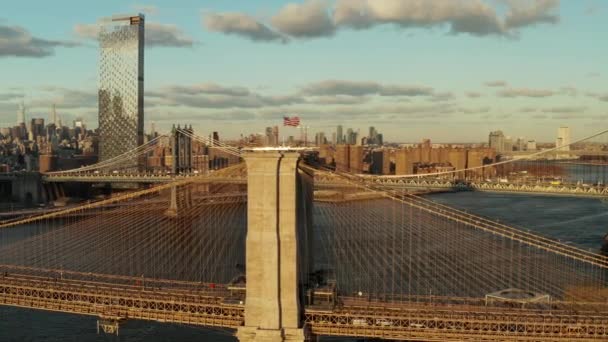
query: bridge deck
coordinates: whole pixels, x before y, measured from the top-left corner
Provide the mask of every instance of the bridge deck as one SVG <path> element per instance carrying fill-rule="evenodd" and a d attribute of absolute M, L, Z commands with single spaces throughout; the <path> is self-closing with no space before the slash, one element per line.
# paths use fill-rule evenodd
<path fill-rule="evenodd" d="M 134 319 L 229 328 L 234 328 L 243 324 L 244 317 L 243 306 L 228 303 L 229 293 L 224 289 L 211 291 L 202 289 L 198 290 L 171 287 L 163 288 L 146 286 L 145 281 L 131 285 L 56 278 L 48 278 L 24 275 L 5 274 L 0 277 L 0 305 L 5 305 L 51 311 L 95 316 L 114 319 Z"/>
<path fill-rule="evenodd" d="M 588 310 L 578 311 L 556 305 L 552 310 L 527 309 L 519 307 L 493 307 L 484 305 L 433 303 L 389 303 L 360 301 L 350 298 L 343 298 L 344 306 L 330 310 L 307 308 L 304 319 L 315 335 L 350 336 L 404 340 L 445 341 L 591 341 L 608 340 L 608 306 L 599 307 L 591 305 Z"/>

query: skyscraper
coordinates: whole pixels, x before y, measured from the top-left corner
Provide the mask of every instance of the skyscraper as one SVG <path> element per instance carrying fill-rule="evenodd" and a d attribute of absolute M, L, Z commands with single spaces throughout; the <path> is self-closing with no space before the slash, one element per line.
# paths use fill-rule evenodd
<path fill-rule="evenodd" d="M 102 19 L 99 36 L 100 48 L 99 120 L 99 160 L 103 161 L 118 156 L 143 144 L 144 128 L 144 112 L 143 108 L 144 78 L 144 16 L 140 14 L 135 16 L 118 16 Z"/>
<path fill-rule="evenodd" d="M 505 137 L 502 131 L 498 130 L 498 131 L 491 132 L 489 135 L 489 144 L 490 148 L 493 148 L 497 153 L 501 153 L 505 151 Z"/>
<path fill-rule="evenodd" d="M 17 125 L 25 124 L 25 107 L 23 102 L 21 103 L 20 103 L 17 114 Z"/>
<path fill-rule="evenodd" d="M 558 130 L 556 142 L 556 147 L 557 147 L 559 151 L 568 151 L 570 150 L 571 136 L 570 128 L 565 126 L 561 126 Z"/>
<path fill-rule="evenodd" d="M 344 143 L 343 138 L 344 140 L 343 131 L 342 125 L 338 125 L 336 131 L 336 144 L 340 144 Z"/>
<path fill-rule="evenodd" d="M 54 103 L 52 106 L 51 119 L 49 124 L 53 124 L 53 125 L 57 126 L 58 122 L 58 119 L 56 110 L 56 106 Z"/>

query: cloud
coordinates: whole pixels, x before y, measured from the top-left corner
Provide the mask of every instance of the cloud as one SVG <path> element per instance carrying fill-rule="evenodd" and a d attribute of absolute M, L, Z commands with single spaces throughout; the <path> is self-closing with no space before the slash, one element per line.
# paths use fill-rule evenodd
<path fill-rule="evenodd" d="M 585 95 L 589 97 L 592 97 L 600 101 L 607 102 L 608 102 L 608 93 L 603 94 L 592 92 L 586 92 Z"/>
<path fill-rule="evenodd" d="M 146 22 L 146 34 L 145 38 L 147 46 L 170 47 L 192 47 L 195 41 L 190 37 L 184 34 L 177 26 L 169 24 L 165 24 L 150 22 Z"/>
<path fill-rule="evenodd" d="M 524 113 L 537 112 L 538 110 L 538 108 L 532 107 L 524 107 L 519 110 Z"/>
<path fill-rule="evenodd" d="M 596 14 L 600 12 L 602 8 L 601 7 L 599 4 L 590 4 L 592 3 L 588 4 L 584 11 L 585 14 L 591 16 Z"/>
<path fill-rule="evenodd" d="M 502 24 L 496 13 L 495 9 L 480 0 L 460 1 L 430 0 L 338 0 L 335 7 L 334 18 L 337 25 L 357 29 L 364 29 L 383 24 L 392 24 L 402 28 L 420 27 L 425 28 L 447 26 L 450 32 L 455 34 L 464 33 L 479 36 L 494 34 L 503 34 Z"/>
<path fill-rule="evenodd" d="M 588 107 L 572 107 L 564 106 L 562 107 L 558 107 L 546 108 L 542 110 L 543 112 L 548 113 L 558 113 L 562 114 L 571 113 L 581 113 L 586 111 Z"/>
<path fill-rule="evenodd" d="M 30 104 L 31 107 L 41 107 L 50 108 L 53 103 L 62 108 L 74 109 L 75 108 L 89 108 L 97 107 L 98 103 L 98 96 L 97 92 L 93 90 L 89 91 L 50 86 L 40 88 L 44 91 L 48 93 L 48 97 L 33 100 Z"/>
<path fill-rule="evenodd" d="M 539 24 L 555 24 L 560 21 L 557 12 L 559 0 L 502 0 L 507 6 L 506 10 L 494 2 L 479 0 L 338 0 L 334 2 L 327 0 L 305 0 L 299 3 L 288 3 L 270 18 L 270 24 L 264 24 L 243 13 L 217 13 L 208 18 L 218 21 L 207 25 L 208 30 L 239 35 L 255 41 L 284 41 L 289 38 L 307 39 L 333 36 L 336 32 L 342 29 L 363 30 L 382 25 L 391 25 L 401 29 L 420 28 L 424 29 L 445 28 L 452 34 L 468 34 L 474 36 L 498 36 L 517 37 L 520 29 Z"/>
<path fill-rule="evenodd" d="M 148 15 L 156 15 L 158 12 L 158 7 L 154 5 L 136 4 L 135 4 L 131 6 L 134 10 Z"/>
<path fill-rule="evenodd" d="M 466 92 L 465 95 L 470 98 L 479 98 L 483 95 L 481 93 L 477 92 Z"/>
<path fill-rule="evenodd" d="M 508 88 L 510 89 L 505 89 L 498 92 L 497 95 L 501 97 L 513 98 L 514 97 L 530 97 L 537 98 L 553 96 L 555 92 L 551 90 L 534 89 L 522 88 Z"/>
<path fill-rule="evenodd" d="M 590 72 L 586 74 L 587 77 L 592 78 L 600 77 L 602 75 L 598 72 Z"/>
<path fill-rule="evenodd" d="M 578 91 L 577 88 L 569 86 L 565 86 L 560 88 L 560 92 L 565 95 L 571 96 L 573 97 L 578 95 Z"/>
<path fill-rule="evenodd" d="M 207 30 L 214 32 L 218 32 L 227 34 L 231 34 L 244 37 L 253 41 L 276 41 L 284 43 L 288 41 L 287 37 L 274 31 L 267 26 L 259 22 L 249 15 L 240 13 L 209 13 L 204 16 L 203 23 Z"/>
<path fill-rule="evenodd" d="M 326 105 L 343 105 L 362 104 L 370 101 L 370 97 L 366 96 L 358 96 L 338 95 L 333 96 L 318 96 L 311 99 L 307 101 L 308 103 Z"/>
<path fill-rule="evenodd" d="M 39 58 L 53 55 L 56 47 L 74 47 L 79 45 L 78 43 L 65 41 L 48 40 L 32 36 L 27 30 L 19 26 L 10 26 L 0 25 L 0 57 L 30 57 Z"/>
<path fill-rule="evenodd" d="M 178 48 L 185 47 L 192 47 L 195 43 L 193 39 L 176 26 L 169 24 L 164 24 L 152 22 L 146 22 L 145 42 L 147 47 L 174 47 Z M 98 24 L 76 24 L 74 28 L 74 33 L 79 37 L 88 39 L 97 40 L 99 35 L 100 27 Z"/>
<path fill-rule="evenodd" d="M 387 85 L 385 86 L 380 86 L 379 94 L 382 96 L 426 96 L 435 94 L 433 88 L 420 86 L 396 85 Z"/>
<path fill-rule="evenodd" d="M 353 96 L 372 95 L 376 94 L 382 96 L 427 96 L 435 94 L 433 88 L 420 86 L 398 85 L 382 85 L 376 82 L 365 81 L 324 80 L 320 82 L 312 83 L 306 86 L 302 90 L 302 94 L 319 96 L 324 95 L 346 95 Z"/>
<path fill-rule="evenodd" d="M 482 107 L 476 108 L 460 108 L 457 110 L 465 114 L 475 114 L 488 113 L 491 109 L 490 107 L 486 106 Z"/>
<path fill-rule="evenodd" d="M 273 96 L 266 96 L 252 92 L 248 89 L 243 87 L 226 87 L 211 83 L 187 86 L 177 85 L 165 87 L 157 90 L 151 90 L 146 92 L 146 96 L 155 100 L 154 104 L 175 107 L 179 106 L 205 108 L 260 108 L 268 106 L 275 106 L 305 103 L 305 99 L 297 95 Z"/>
<path fill-rule="evenodd" d="M 306 0 L 303 4 L 291 3 L 284 6 L 271 20 L 273 26 L 283 33 L 296 38 L 310 38 L 331 36 L 335 33 L 336 28 L 330 15 L 327 5 L 327 1 L 319 0 Z"/>
<path fill-rule="evenodd" d="M 483 83 L 488 87 L 504 87 L 508 86 L 508 83 L 505 81 L 500 80 L 496 81 L 490 81 Z"/>
<path fill-rule="evenodd" d="M 452 100 L 454 98 L 454 94 L 450 92 L 445 92 L 441 93 L 437 93 L 433 94 L 430 100 L 434 102 L 439 102 Z"/>
<path fill-rule="evenodd" d="M 256 119 L 259 117 L 255 113 L 247 110 L 224 110 L 201 113 L 200 111 L 180 110 L 179 117 L 180 120 L 189 121 L 198 121 L 202 120 L 215 121 L 246 121 Z M 161 112 L 153 111 L 147 118 L 156 122 L 163 122 L 171 124 L 175 123 L 176 114 L 172 112 Z"/>
<path fill-rule="evenodd" d="M 170 93 L 186 95 L 191 95 L 206 94 L 219 95 L 242 96 L 246 96 L 250 94 L 249 88 L 241 87 L 226 87 L 213 83 L 205 83 L 201 84 L 186 86 L 177 85 L 166 87 L 158 91 L 145 92 L 147 96 L 161 97 L 165 94 Z"/>
<path fill-rule="evenodd" d="M 537 0 L 533 1 L 527 0 L 509 0 L 510 9 L 506 15 L 504 22 L 506 29 L 520 28 L 544 23 L 549 24 L 555 24 L 559 22 L 559 16 L 556 12 L 556 10 L 559 6 L 560 2 L 559 0 Z"/>
<path fill-rule="evenodd" d="M 0 101 L 4 101 L 17 99 L 25 97 L 23 93 L 8 92 L 10 93 L 0 93 Z"/>

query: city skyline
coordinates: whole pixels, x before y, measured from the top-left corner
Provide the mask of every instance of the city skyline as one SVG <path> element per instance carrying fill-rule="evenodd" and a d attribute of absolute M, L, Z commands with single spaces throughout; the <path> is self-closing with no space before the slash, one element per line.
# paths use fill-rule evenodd
<path fill-rule="evenodd" d="M 293 2 L 275 1 L 253 4 L 242 1 L 227 4 L 182 2 L 179 8 L 165 1 L 120 4 L 117 0 L 90 6 L 62 0 L 56 9 L 34 14 L 24 11 L 28 0 L 9 8 L 0 23 L 9 38 L 0 44 L 0 71 L 8 81 L 0 90 L 0 111 L 2 126 L 13 123 L 20 101 L 25 101 L 27 119 L 41 117 L 48 120 L 53 102 L 65 123 L 81 116 L 92 128 L 97 126 L 97 89 L 98 44 L 95 40 L 97 19 L 117 13 L 147 13 L 146 86 L 146 129 L 154 121 L 158 130 L 168 130 L 175 121 L 192 123 L 197 132 L 221 131 L 228 139 L 280 124 L 283 115 L 298 114 L 313 140 L 315 131 L 330 135 L 339 124 L 364 131 L 371 125 L 384 133 L 386 141 L 411 142 L 427 137 L 439 142 L 463 142 L 486 141 L 488 132 L 500 129 L 514 137 L 529 137 L 541 141 L 554 141 L 559 126 L 571 126 L 573 139 L 594 132 L 608 117 L 604 105 L 608 99 L 605 87 L 606 67 L 601 64 L 606 48 L 597 43 L 608 24 L 601 22 L 606 10 L 596 1 L 542 1 L 533 2 L 501 1 L 469 1 L 454 5 L 434 18 L 418 17 L 408 6 L 418 1 L 381 1 L 360 8 L 364 2 L 318 1 Z M 366 13 L 365 22 L 354 22 L 348 9 Z M 56 22 L 54 12 L 59 9 L 72 19 Z M 425 6 L 438 10 L 444 6 L 441 1 L 427 1 Z M 461 22 L 449 13 L 461 13 Z M 36 79 L 23 76 L 35 72 Z M 482 16 L 484 23 L 474 21 Z"/>

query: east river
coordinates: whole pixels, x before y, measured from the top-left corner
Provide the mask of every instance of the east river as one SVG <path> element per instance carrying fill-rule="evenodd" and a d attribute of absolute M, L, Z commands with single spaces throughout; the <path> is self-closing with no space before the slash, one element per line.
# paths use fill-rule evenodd
<path fill-rule="evenodd" d="M 433 200 L 460 208 L 467 211 L 558 239 L 581 248 L 599 251 L 602 243 L 602 238 L 608 231 L 608 201 L 596 199 L 540 196 L 512 195 L 472 192 L 461 192 L 430 195 Z M 80 342 L 115 341 L 148 341 L 152 342 L 171 341 L 195 342 L 206 341 L 237 341 L 228 331 L 212 330 L 187 326 L 162 324 L 139 321 L 128 321 L 120 326 L 120 336 L 96 334 L 96 318 L 90 317 L 19 309 L 0 306 L 0 341 L 76 341 Z M 333 341 L 352 341 L 341 339 L 325 339 Z"/>

